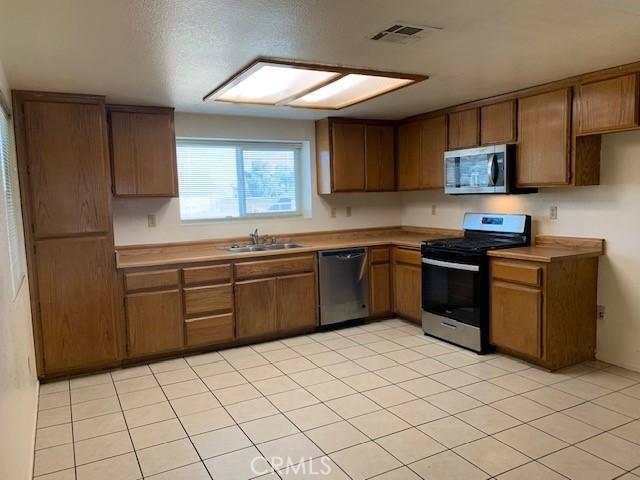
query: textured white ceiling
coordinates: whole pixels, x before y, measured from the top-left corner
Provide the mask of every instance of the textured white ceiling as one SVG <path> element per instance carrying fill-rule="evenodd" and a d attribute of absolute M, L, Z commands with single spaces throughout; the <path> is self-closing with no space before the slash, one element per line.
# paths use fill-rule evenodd
<path fill-rule="evenodd" d="M 431 75 L 430 80 L 341 111 L 338 115 L 397 118 L 529 86 L 593 70 L 640 60 L 640 2 L 633 0 L 0 0 L 0 57 L 12 88 L 103 94 L 112 102 L 176 106 L 177 111 L 298 118 L 320 118 L 333 112 L 271 107 L 203 103 L 201 97 L 256 57 L 266 56 Z M 397 20 L 445 28 L 428 34 L 422 41 L 407 46 L 369 41 L 368 36 Z"/>

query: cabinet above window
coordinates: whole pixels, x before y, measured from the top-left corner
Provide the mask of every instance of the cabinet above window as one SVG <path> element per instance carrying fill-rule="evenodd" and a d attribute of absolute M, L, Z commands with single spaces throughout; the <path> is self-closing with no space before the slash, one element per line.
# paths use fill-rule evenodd
<path fill-rule="evenodd" d="M 117 196 L 174 197 L 178 196 L 178 189 L 176 165 L 176 152 L 173 108 L 107 105 L 113 182 L 113 193 Z"/>
<path fill-rule="evenodd" d="M 393 122 L 354 119 L 328 118 L 316 122 L 316 154 L 319 195 L 337 192 L 395 191 L 395 128 Z"/>

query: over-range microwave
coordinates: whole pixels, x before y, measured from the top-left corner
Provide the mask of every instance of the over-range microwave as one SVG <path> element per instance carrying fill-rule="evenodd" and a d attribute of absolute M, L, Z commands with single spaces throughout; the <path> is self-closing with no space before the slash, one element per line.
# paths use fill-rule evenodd
<path fill-rule="evenodd" d="M 537 189 L 515 189 L 515 162 L 516 146 L 512 144 L 502 144 L 468 149 L 448 151 L 444 153 L 445 193 L 453 195 L 468 194 L 482 194 L 535 193 Z"/>

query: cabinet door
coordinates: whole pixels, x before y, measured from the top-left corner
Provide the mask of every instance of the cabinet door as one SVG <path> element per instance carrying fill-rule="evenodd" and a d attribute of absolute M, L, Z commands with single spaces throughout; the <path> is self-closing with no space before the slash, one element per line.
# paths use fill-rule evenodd
<path fill-rule="evenodd" d="M 110 183 L 109 162 L 107 156 L 106 133 L 104 106 L 95 104 L 42 102 L 26 101 L 24 105 L 25 134 L 31 198 L 32 218 L 35 238 L 58 237 L 78 234 L 107 232 L 111 231 L 110 196 L 109 187 Z"/>
<path fill-rule="evenodd" d="M 177 196 L 176 148 L 172 109 L 162 109 L 157 113 L 145 113 L 125 111 L 110 111 L 111 150 L 114 178 L 114 195 L 167 196 Z"/>
<path fill-rule="evenodd" d="M 570 183 L 570 130 L 571 90 L 566 88 L 519 99 L 518 120 L 519 141 L 518 146 L 516 170 L 517 185 L 522 186 L 540 186 L 565 185 Z"/>
<path fill-rule="evenodd" d="M 474 108 L 449 114 L 448 129 L 449 149 L 468 148 L 478 146 L 479 142 L 479 108 Z"/>
<path fill-rule="evenodd" d="M 389 125 L 367 125 L 365 131 L 366 140 L 365 145 L 366 175 L 365 174 L 366 191 L 391 191 L 395 189 L 394 127 Z"/>
<path fill-rule="evenodd" d="M 578 134 L 596 133 L 634 128 L 638 125 L 638 110 L 639 106 L 638 91 L 638 77 L 635 73 L 630 75 L 594 82 L 582 84 L 578 87 L 577 108 L 577 114 Z"/>
<path fill-rule="evenodd" d="M 444 154 L 447 144 L 447 119 L 445 115 L 435 117 L 421 121 L 420 136 L 420 184 L 421 188 L 444 188 Z"/>
<path fill-rule="evenodd" d="M 391 275 L 389 263 L 376 263 L 371 265 L 370 270 L 370 293 L 371 297 L 370 306 L 370 316 L 380 315 L 391 312 Z"/>
<path fill-rule="evenodd" d="M 181 309 L 181 301 L 179 289 L 169 291 L 149 292 L 127 295 L 125 299 L 127 323 L 128 347 L 128 352 L 131 357 L 178 350 L 182 348 L 184 337 L 184 328 Z"/>
<path fill-rule="evenodd" d="M 480 129 L 481 145 L 487 145 L 515 142 L 517 140 L 516 133 L 516 100 L 507 101 L 481 107 L 480 113 L 481 125 Z"/>
<path fill-rule="evenodd" d="M 402 316 L 413 320 L 417 322 L 421 322 L 421 268 L 418 266 L 399 263 L 395 263 L 393 279 L 394 285 L 394 304 L 395 312 Z"/>
<path fill-rule="evenodd" d="M 89 237 L 42 240 L 36 243 L 37 250 L 36 263 L 42 337 L 46 374 L 107 364 L 119 359 L 118 323 L 121 319 L 121 304 L 117 298 L 116 275 L 114 269 L 113 244 L 108 237 Z"/>
<path fill-rule="evenodd" d="M 533 357 L 541 358 L 542 354 L 541 348 L 542 320 L 542 295 L 539 289 L 497 281 L 492 281 L 491 288 L 491 303 L 490 336 L 492 344 Z"/>
<path fill-rule="evenodd" d="M 419 189 L 420 175 L 420 122 L 412 122 L 401 125 L 398 129 L 398 190 L 414 190 Z"/>
<path fill-rule="evenodd" d="M 333 191 L 365 191 L 365 141 L 364 134 L 365 128 L 363 124 L 339 123 L 332 123 L 332 164 L 333 186 Z"/>
<path fill-rule="evenodd" d="M 277 321 L 276 278 L 267 278 L 265 279 L 237 282 L 235 283 L 235 291 L 236 332 L 239 338 L 252 337 L 277 332 Z"/>
<path fill-rule="evenodd" d="M 317 309 L 316 297 L 315 276 L 315 272 L 277 277 L 277 307 L 278 329 L 283 330 L 297 329 L 307 327 L 312 327 L 316 325 Z"/>

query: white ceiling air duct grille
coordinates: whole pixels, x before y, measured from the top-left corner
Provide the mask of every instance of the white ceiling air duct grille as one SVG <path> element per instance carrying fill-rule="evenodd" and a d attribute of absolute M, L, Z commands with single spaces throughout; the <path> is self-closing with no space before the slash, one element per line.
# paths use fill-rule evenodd
<path fill-rule="evenodd" d="M 395 22 L 395 23 L 381 31 L 374 34 L 370 37 L 371 40 L 403 44 L 413 43 L 421 39 L 425 33 L 431 30 L 441 30 L 441 28 L 404 23 L 405 22 Z"/>

